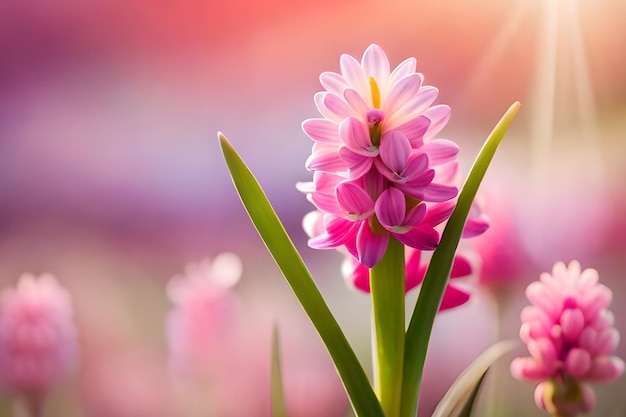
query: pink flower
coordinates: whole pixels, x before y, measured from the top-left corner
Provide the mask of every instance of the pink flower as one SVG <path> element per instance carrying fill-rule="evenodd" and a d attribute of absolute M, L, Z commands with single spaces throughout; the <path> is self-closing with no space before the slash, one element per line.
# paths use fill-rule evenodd
<path fill-rule="evenodd" d="M 472 274 L 474 269 L 469 259 L 462 255 L 456 254 L 450 278 L 452 280 L 448 285 L 445 291 L 440 309 L 442 311 L 457 307 L 467 302 L 470 298 L 470 294 L 464 287 L 457 284 L 459 278 L 467 278 Z M 410 248 L 407 249 L 406 264 L 406 274 L 405 291 L 408 292 L 422 283 L 428 266 L 428 260 L 424 259 L 423 252 Z M 369 269 L 351 256 L 347 256 L 342 266 L 342 273 L 344 277 L 350 285 L 359 290 L 368 293 L 370 292 Z"/>
<path fill-rule="evenodd" d="M 388 59 L 380 47 L 372 44 L 365 52 L 360 63 L 350 55 L 342 55 L 340 62 L 341 73 L 324 72 L 319 79 L 326 90 L 314 96 L 317 107 L 324 118 L 305 120 L 302 128 L 315 142 L 312 153 L 306 164 L 308 169 L 315 171 L 313 182 L 299 184 L 299 189 L 307 194 L 309 199 L 324 215 L 322 231 L 309 241 L 311 247 L 322 249 L 344 246 L 364 265 L 371 267 L 381 259 L 392 236 L 408 246 L 423 250 L 432 250 L 438 245 L 439 234 L 433 229 L 450 215 L 449 204 L 439 207 L 436 203 L 445 203 L 456 197 L 458 191 L 453 181 L 458 167 L 455 158 L 459 149 L 452 141 L 432 138 L 443 128 L 449 117 L 450 109 L 444 105 L 431 106 L 437 95 L 437 88 L 422 85 L 423 76 L 415 72 L 416 62 L 414 58 L 407 59 L 391 72 Z"/>
<path fill-rule="evenodd" d="M 619 341 L 619 335 L 613 324 L 613 315 L 607 308 L 612 300 L 612 291 L 598 282 L 598 272 L 592 268 L 581 271 L 580 263 L 573 261 L 567 266 L 560 262 L 554 265 L 552 274 L 542 273 L 539 281 L 531 283 L 526 290 L 526 295 L 533 305 L 525 308 L 521 313 L 522 324 L 520 335 L 527 346 L 531 357 L 516 358 L 511 364 L 511 372 L 515 378 L 541 382 L 534 393 L 538 407 L 553 413 L 559 412 L 561 416 L 574 416 L 581 412 L 589 412 L 593 407 L 595 396 L 586 382 L 590 381 L 609 382 L 621 375 L 624 370 L 624 361 L 612 355 Z"/>
<path fill-rule="evenodd" d="M 203 373 L 218 366 L 223 355 L 229 351 L 229 338 L 232 323 L 236 320 L 237 300 L 233 288 L 241 277 L 242 267 L 240 259 L 234 254 L 224 253 L 217 256 L 212 262 L 208 259 L 187 265 L 184 275 L 173 277 L 168 285 L 167 291 L 173 307 L 167 318 L 166 329 L 170 350 L 172 367 L 178 372 L 195 374 L 197 372 Z"/>
<path fill-rule="evenodd" d="M 76 365 L 78 352 L 77 330 L 74 323 L 70 293 L 60 286 L 54 276 L 45 273 L 38 278 L 29 274 L 24 274 L 19 279 L 15 288 L 4 289 L 0 297 L 0 385 L 9 392 L 24 396 L 37 408 L 50 388 L 69 375 Z"/>

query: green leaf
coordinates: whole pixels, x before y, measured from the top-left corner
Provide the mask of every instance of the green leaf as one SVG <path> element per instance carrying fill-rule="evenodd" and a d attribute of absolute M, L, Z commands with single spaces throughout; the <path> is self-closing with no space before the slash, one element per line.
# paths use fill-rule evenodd
<path fill-rule="evenodd" d="M 511 106 L 498 123 L 485 142 L 478 156 L 471 169 L 459 196 L 455 209 L 447 223 L 443 233 L 438 247 L 433 254 L 418 297 L 407 331 L 406 338 L 402 402 L 400 416 L 405 417 L 412 417 L 416 415 L 418 398 L 425 360 L 433 324 L 449 279 L 455 254 L 470 208 L 480 184 L 498 146 L 521 104 L 517 102 Z"/>
<path fill-rule="evenodd" d="M 503 355 L 517 345 L 517 342 L 509 341 L 503 341 L 493 345 L 486 350 L 466 368 L 453 384 L 438 405 L 432 417 L 470 417 L 473 408 L 477 398 L 478 392 L 491 365 Z"/>
<path fill-rule="evenodd" d="M 345 387 L 355 413 L 359 417 L 384 417 L 380 404 L 364 371 L 354 352 L 315 284 L 309 272 L 258 182 L 248 168 L 223 135 L 218 133 L 222 150 L 232 178 L 243 204 L 263 241 L 322 339 L 334 363 L 338 373 Z"/>
<path fill-rule="evenodd" d="M 272 417 L 288 417 L 286 403 L 284 393 L 284 389 L 282 377 L 280 357 L 280 345 L 278 327 L 274 323 L 273 330 L 271 357 L 271 403 Z"/>

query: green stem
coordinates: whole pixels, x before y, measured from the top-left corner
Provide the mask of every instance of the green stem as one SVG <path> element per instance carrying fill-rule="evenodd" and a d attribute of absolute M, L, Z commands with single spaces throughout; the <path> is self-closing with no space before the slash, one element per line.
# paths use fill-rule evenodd
<path fill-rule="evenodd" d="M 376 391 L 386 417 L 395 417 L 399 415 L 402 391 L 405 329 L 405 272 L 404 245 L 392 237 L 383 258 L 370 270 L 370 287 L 372 299 L 375 340 L 375 363 Z"/>

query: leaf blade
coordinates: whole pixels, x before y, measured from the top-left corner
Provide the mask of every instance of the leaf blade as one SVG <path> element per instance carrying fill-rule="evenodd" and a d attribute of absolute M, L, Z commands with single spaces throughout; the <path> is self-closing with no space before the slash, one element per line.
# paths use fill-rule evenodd
<path fill-rule="evenodd" d="M 480 184 L 497 148 L 520 106 L 519 102 L 515 102 L 502 117 L 486 140 L 473 165 L 459 196 L 456 206 L 444 230 L 438 247 L 434 252 L 427 272 L 407 330 L 406 339 L 402 403 L 401 408 L 401 417 L 412 417 L 416 415 L 418 397 L 427 350 L 434 320 L 442 300 L 443 294 L 449 278 L 455 253 L 473 200 Z"/>
<path fill-rule="evenodd" d="M 355 413 L 359 417 L 384 417 L 380 404 L 364 371 L 353 350 L 320 293 L 303 261 L 258 182 L 223 134 L 219 132 L 218 136 L 224 157 L 229 169 L 234 185 L 249 216 L 262 239 L 326 346 L 345 388 Z"/>
<path fill-rule="evenodd" d="M 493 363 L 516 346 L 518 342 L 510 341 L 501 341 L 489 347 L 464 370 L 455 381 L 437 406 L 432 417 L 469 417 L 474 404 L 477 398 L 478 391 L 488 371 Z"/>
<path fill-rule="evenodd" d="M 280 344 L 278 327 L 275 323 L 273 327 L 271 354 L 271 387 L 271 409 L 272 417 L 288 417 L 287 408 L 285 399 L 280 356 Z"/>

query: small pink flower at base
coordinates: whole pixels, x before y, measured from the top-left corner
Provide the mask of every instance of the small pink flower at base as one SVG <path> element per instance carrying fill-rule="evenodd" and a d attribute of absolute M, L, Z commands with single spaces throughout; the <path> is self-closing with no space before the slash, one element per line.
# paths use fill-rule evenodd
<path fill-rule="evenodd" d="M 15 288 L 5 289 L 0 296 L 0 387 L 13 394 L 26 397 L 32 407 L 38 408 L 49 390 L 55 385 L 71 374 L 76 366 L 78 358 L 78 345 L 77 332 L 73 318 L 72 302 L 69 292 L 60 286 L 55 277 L 50 274 L 44 274 L 39 277 L 24 273 L 19 279 Z"/>
<path fill-rule="evenodd" d="M 299 184 L 299 188 L 324 216 L 322 230 L 310 239 L 309 244 L 312 248 L 327 249 L 343 246 L 364 265 L 371 268 L 382 258 L 391 236 L 411 247 L 422 250 L 433 250 L 439 242 L 439 235 L 433 228 L 448 218 L 440 214 L 448 211 L 437 209 L 436 203 L 448 202 L 456 197 L 458 190 L 453 181 L 458 165 L 455 159 L 460 148 L 449 140 L 432 138 L 443 128 L 449 117 L 450 109 L 442 105 L 431 106 L 438 94 L 437 88 L 422 85 L 424 76 L 416 72 L 416 62 L 414 58 L 407 59 L 392 71 L 383 49 L 373 44 L 365 52 L 360 62 L 348 55 L 342 55 L 340 61 L 341 73 L 325 72 L 320 77 L 321 84 L 326 90 L 315 95 L 315 102 L 323 118 L 305 120 L 302 128 L 314 142 L 312 153 L 306 164 L 307 168 L 315 172 L 312 183 Z M 435 217 L 441 217 L 437 223 L 431 221 Z M 430 210 L 439 212 L 429 215 Z"/>
<path fill-rule="evenodd" d="M 539 281 L 531 283 L 526 290 L 527 299 L 534 305 L 524 308 L 521 315 L 522 323 L 520 336 L 529 349 L 530 357 L 516 358 L 511 364 L 511 374 L 518 379 L 542 382 L 536 389 L 535 397 L 538 406 L 556 416 L 567 417 L 592 410 L 595 399 L 593 392 L 586 382 L 611 382 L 624 372 L 624 361 L 612 355 L 619 341 L 619 334 L 613 325 L 614 317 L 608 309 L 613 293 L 605 286 L 598 283 L 598 272 L 592 268 L 581 271 L 580 263 L 573 261 L 567 266 L 560 262 L 554 265 L 552 274 L 542 273 Z"/>
<path fill-rule="evenodd" d="M 466 256 L 456 254 L 450 277 L 451 280 L 446 288 L 439 311 L 443 311 L 463 305 L 470 299 L 470 293 L 462 286 L 456 284 L 457 279 L 470 277 L 474 269 Z M 423 259 L 423 255 L 421 251 L 408 248 L 406 251 L 406 271 L 405 292 L 408 292 L 422 283 L 429 263 Z M 342 265 L 342 274 L 350 286 L 366 293 L 370 293 L 369 269 L 351 256 L 346 256 Z"/>
<path fill-rule="evenodd" d="M 173 306 L 166 320 L 166 330 L 170 351 L 170 358 L 173 369 L 184 374 L 206 374 L 207 369 L 214 370 L 222 361 L 221 357 L 230 350 L 229 337 L 232 329 L 231 325 L 235 320 L 237 301 L 233 288 L 241 277 L 242 267 L 240 259 L 235 254 L 223 253 L 211 261 L 207 259 L 200 262 L 187 265 L 184 275 L 172 277 L 166 289 Z"/>

